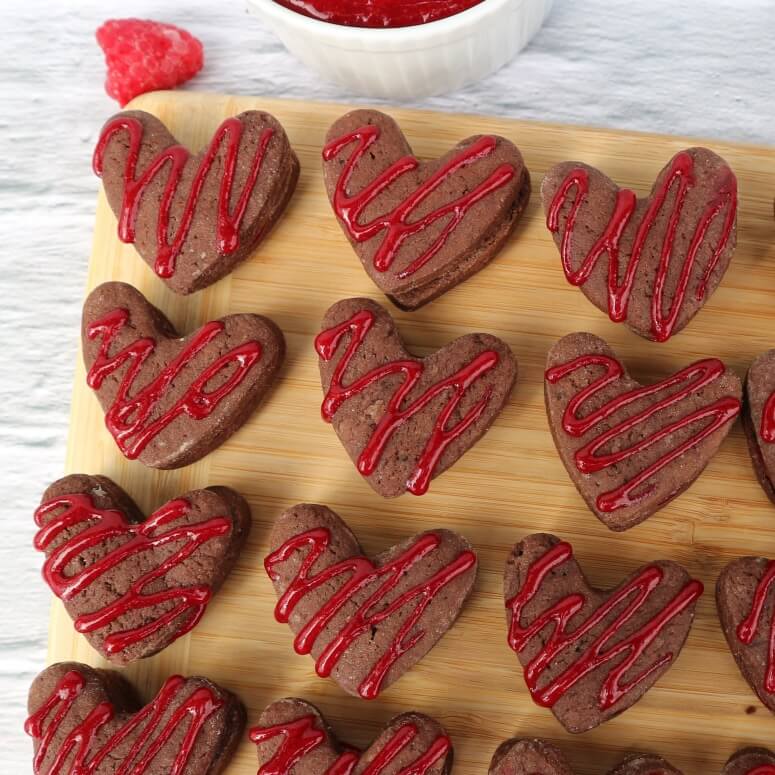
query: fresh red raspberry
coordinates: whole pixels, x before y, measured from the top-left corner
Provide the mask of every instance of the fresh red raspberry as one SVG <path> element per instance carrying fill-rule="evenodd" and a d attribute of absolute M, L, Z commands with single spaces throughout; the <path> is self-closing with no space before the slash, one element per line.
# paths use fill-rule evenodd
<path fill-rule="evenodd" d="M 97 41 L 104 52 L 108 69 L 105 87 L 108 94 L 119 102 L 122 107 L 133 98 L 148 91 L 172 88 L 185 82 L 195 75 L 203 67 L 203 48 L 200 41 L 184 30 L 173 25 L 152 21 L 129 18 L 109 20 L 102 24 L 96 32 Z"/>

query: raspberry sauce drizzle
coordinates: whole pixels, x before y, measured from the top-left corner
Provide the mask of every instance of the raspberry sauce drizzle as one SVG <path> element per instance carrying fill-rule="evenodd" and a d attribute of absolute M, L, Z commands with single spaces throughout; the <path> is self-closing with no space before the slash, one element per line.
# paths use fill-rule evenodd
<path fill-rule="evenodd" d="M 701 360 L 657 383 L 632 389 L 609 400 L 596 410 L 580 418 L 579 413 L 583 404 L 624 376 L 624 368 L 616 359 L 600 354 L 587 354 L 545 371 L 545 378 L 552 386 L 581 368 L 601 367 L 604 373 L 571 399 L 564 411 L 562 423 L 565 433 L 579 439 L 596 426 L 637 401 L 651 398 L 679 386 L 677 390 L 652 403 L 629 418 L 623 420 L 589 441 L 576 451 L 574 457 L 577 469 L 584 474 L 591 474 L 619 464 L 634 457 L 676 432 L 707 420 L 694 434 L 661 456 L 624 484 L 597 497 L 596 506 L 602 512 L 610 513 L 618 509 L 634 505 L 649 495 L 654 486 L 646 483 L 657 473 L 739 414 L 741 403 L 736 397 L 723 397 L 670 423 L 617 452 L 603 453 L 599 451 L 621 436 L 625 436 L 660 412 L 681 402 L 707 386 L 725 373 L 724 363 L 716 359 Z"/>
<path fill-rule="evenodd" d="M 746 775 L 775 775 L 775 765 L 766 764 L 755 767 L 747 772 Z"/>
<path fill-rule="evenodd" d="M 269 127 L 262 132 L 250 165 L 248 176 L 232 212 L 230 206 L 243 128 L 242 123 L 235 117 L 228 118 L 220 125 L 200 162 L 191 184 L 182 213 L 171 219 L 172 204 L 179 187 L 184 168 L 192 155 L 182 145 L 172 145 L 158 152 L 138 177 L 136 167 L 141 150 L 144 131 L 142 123 L 131 116 L 119 115 L 104 127 L 94 153 L 93 168 L 96 175 L 102 178 L 105 154 L 109 141 L 121 131 L 129 135 L 129 147 L 124 170 L 123 197 L 118 223 L 118 236 L 124 243 L 135 242 L 135 226 L 141 200 L 146 189 L 161 171 L 168 167 L 168 175 L 158 208 L 156 231 L 157 252 L 153 269 L 160 278 L 171 278 L 175 271 L 177 259 L 186 240 L 207 177 L 224 142 L 226 149 L 222 166 L 216 223 L 217 248 L 220 255 L 228 255 L 238 250 L 240 241 L 239 231 L 273 131 Z M 169 233 L 171 222 L 178 224 L 171 241 Z"/>
<path fill-rule="evenodd" d="M 188 725 L 176 753 L 170 775 L 181 775 L 188 762 L 200 731 L 209 717 L 222 706 L 223 702 L 208 689 L 201 686 L 184 698 L 165 723 L 160 723 L 171 703 L 177 701 L 186 682 L 181 676 L 173 676 L 167 680 L 153 701 L 128 719 L 95 750 L 91 751 L 102 728 L 115 719 L 115 708 L 110 702 L 104 701 L 93 707 L 83 720 L 76 724 L 55 751 L 53 760 L 44 775 L 94 775 L 104 761 L 130 736 L 136 732 L 137 736 L 130 749 L 114 771 L 115 775 L 134 775 L 145 771 L 179 726 Z M 87 685 L 81 672 L 73 670 L 65 674 L 39 709 L 25 721 L 25 732 L 39 742 L 33 764 L 36 775 L 43 775 L 42 767 L 49 753 L 58 728 L 65 722 L 74 704 Z M 62 770 L 72 753 L 74 757 L 67 771 Z"/>
<path fill-rule="evenodd" d="M 424 371 L 423 362 L 416 360 L 395 361 L 376 367 L 346 386 L 342 382 L 349 365 L 366 338 L 375 318 L 371 310 L 362 310 L 346 321 L 320 333 L 315 340 L 315 348 L 320 358 L 326 361 L 332 360 L 345 336 L 350 334 L 350 340 L 335 369 L 321 408 L 322 419 L 330 423 L 341 406 L 350 398 L 364 391 L 381 380 L 395 374 L 400 374 L 405 378 L 393 394 L 357 461 L 357 469 L 365 478 L 374 473 L 394 432 L 446 390 L 454 390 L 453 394 L 437 417 L 429 438 L 406 485 L 407 490 L 415 495 L 424 495 L 446 448 L 481 417 L 492 395 L 492 388 L 488 387 L 483 397 L 451 428 L 446 427 L 456 409 L 473 383 L 485 374 L 496 367 L 500 360 L 497 351 L 485 350 L 458 371 L 433 385 L 402 409 L 403 402 L 421 379 Z"/>
<path fill-rule="evenodd" d="M 769 561 L 764 574 L 758 583 L 753 598 L 750 612 L 737 628 L 736 633 L 738 640 L 746 646 L 751 646 L 761 626 L 765 608 L 769 594 L 775 580 L 775 561 Z M 768 693 L 775 694 L 775 614 L 770 623 L 768 641 L 768 661 L 765 673 L 764 688 Z"/>
<path fill-rule="evenodd" d="M 573 549 L 567 542 L 560 542 L 535 561 L 530 567 L 520 591 L 505 604 L 512 616 L 508 637 L 509 646 L 518 654 L 549 625 L 553 628 L 544 646 L 524 668 L 525 680 L 534 702 L 550 709 L 579 681 L 599 667 L 624 655 L 624 659 L 612 668 L 601 685 L 598 701 L 600 710 L 610 709 L 629 692 L 674 658 L 673 653 L 667 653 L 628 682 L 624 677 L 650 645 L 673 619 L 692 606 L 703 592 L 703 584 L 691 579 L 668 605 L 630 636 L 610 645 L 620 628 L 626 625 L 642 608 L 663 580 L 663 571 L 656 564 L 642 569 L 637 576 L 613 594 L 572 631 L 568 631 L 570 622 L 585 608 L 586 598 L 581 594 L 570 594 L 536 617 L 530 626 L 521 626 L 522 612 L 535 598 L 547 576 L 555 569 L 573 559 Z M 543 673 L 564 650 L 578 648 L 576 644 L 614 612 L 616 616 L 585 648 L 575 661 L 562 673 L 539 687 Z"/>
<path fill-rule="evenodd" d="M 611 320 L 621 322 L 627 319 L 629 301 L 645 245 L 671 191 L 677 182 L 674 204 L 669 212 L 667 231 L 660 250 L 660 260 L 655 276 L 651 306 L 652 335 L 656 341 L 663 342 L 671 338 L 687 293 L 693 270 L 712 224 L 726 210 L 720 238 L 703 273 L 695 293 L 697 302 L 704 300 L 710 278 L 720 259 L 734 228 L 737 205 L 737 185 L 735 175 L 727 168 L 716 195 L 703 212 L 695 228 L 680 274 L 673 301 L 668 311 L 664 311 L 665 288 L 672 259 L 673 246 L 680 225 L 687 193 L 694 185 L 694 160 L 688 152 L 681 152 L 675 156 L 660 186 L 653 192 L 649 205 L 637 227 L 630 257 L 620 283 L 620 243 L 637 207 L 637 198 L 633 190 L 618 189 L 612 215 L 603 233 L 575 271 L 573 267 L 572 241 L 578 213 L 589 191 L 589 174 L 583 167 L 570 170 L 554 197 L 547 214 L 547 227 L 553 234 L 561 230 L 561 213 L 569 198 L 571 190 L 575 190 L 575 196 L 570 206 L 561 239 L 561 258 L 566 277 L 572 285 L 580 286 L 587 282 L 602 256 L 608 255 L 608 307 Z"/>
<path fill-rule="evenodd" d="M 123 454 L 129 459 L 136 459 L 151 441 L 178 417 L 184 414 L 196 420 L 205 419 L 216 409 L 219 403 L 241 383 L 249 370 L 261 357 L 261 347 L 258 342 L 250 341 L 231 350 L 218 358 L 193 378 L 190 385 L 172 407 L 155 417 L 158 407 L 171 385 L 186 369 L 190 361 L 200 353 L 224 331 L 224 324 L 219 321 L 211 321 L 200 328 L 175 358 L 149 382 L 130 397 L 129 393 L 140 376 L 145 362 L 155 350 L 156 342 L 149 338 L 138 338 L 117 353 L 109 355 L 110 346 L 127 323 L 131 325 L 129 312 L 124 309 L 116 309 L 89 325 L 87 331 L 88 339 L 101 338 L 99 351 L 87 374 L 87 385 L 98 391 L 106 378 L 129 363 L 115 398 L 105 415 L 105 423 Z M 236 367 L 222 385 L 211 391 L 207 391 L 208 384 L 233 363 Z"/>
<path fill-rule="evenodd" d="M 255 727 L 250 732 L 250 740 L 258 745 L 279 736 L 283 738 L 273 757 L 259 769 L 257 775 L 289 775 L 293 767 L 309 753 L 327 740 L 326 733 L 315 726 L 316 718 L 310 715 L 293 721 L 269 727 Z M 397 729 L 363 771 L 361 775 L 381 775 L 390 764 L 412 741 L 420 732 L 414 724 L 406 723 Z M 439 735 L 418 758 L 395 775 L 426 775 L 434 765 L 446 757 L 451 749 L 451 741 L 446 735 Z M 358 764 L 362 756 L 352 751 L 347 751 L 339 756 L 335 762 L 320 775 L 350 775 Z"/>
<path fill-rule="evenodd" d="M 204 543 L 231 532 L 231 522 L 223 517 L 214 517 L 195 524 L 188 523 L 165 529 L 170 524 L 185 517 L 191 505 L 183 498 L 171 501 L 141 523 L 130 523 L 119 510 L 96 509 L 89 494 L 76 493 L 51 499 L 41 505 L 35 513 L 35 524 L 40 528 L 34 539 L 35 549 L 49 553 L 43 568 L 44 579 L 57 597 L 67 602 L 100 581 L 107 572 L 128 559 L 177 543 L 182 544 L 166 558 L 134 580 L 124 594 L 99 609 L 75 619 L 75 629 L 81 633 L 92 633 L 110 625 L 132 611 L 174 602 L 173 607 L 145 626 L 115 631 L 105 638 L 104 647 L 108 654 L 116 654 L 175 623 L 174 640 L 190 631 L 202 617 L 212 594 L 210 586 L 203 584 L 187 587 L 173 587 L 153 592 L 143 590 L 163 580 L 166 575 L 184 562 Z M 124 537 L 128 539 L 91 564 L 82 566 L 73 574 L 66 574 L 66 568 L 87 551 Z M 57 543 L 62 535 L 73 528 L 83 528 L 63 542 Z"/>
<path fill-rule="evenodd" d="M 333 209 L 351 238 L 358 243 L 369 241 L 384 231 L 384 236 L 373 257 L 373 265 L 378 272 L 385 272 L 389 270 L 406 240 L 430 227 L 441 219 L 450 218 L 443 226 L 440 234 L 428 249 L 412 260 L 407 267 L 397 273 L 398 279 L 406 279 L 423 267 L 442 249 L 448 237 L 474 205 L 512 180 L 515 175 L 514 166 L 502 164 L 472 190 L 419 218 L 410 221 L 411 217 L 438 187 L 461 169 L 492 155 L 496 149 L 497 139 L 489 135 L 479 138 L 443 165 L 390 212 L 377 216 L 367 223 L 360 223 L 360 216 L 379 195 L 406 174 L 417 169 L 420 163 L 414 156 L 406 156 L 395 162 L 358 193 L 351 195 L 346 192 L 355 168 L 380 136 L 380 127 L 370 124 L 328 143 L 323 150 L 324 161 L 332 161 L 347 145 L 356 144 L 354 149 L 342 169 L 332 199 Z"/>
<path fill-rule="evenodd" d="M 266 557 L 264 564 L 267 573 L 275 584 L 281 579 L 276 567 L 289 560 L 296 552 L 308 550 L 293 580 L 279 599 L 275 609 L 277 622 L 287 623 L 299 603 L 310 593 L 343 576 L 347 577 L 344 583 L 309 619 L 295 637 L 294 648 L 298 654 L 310 654 L 319 636 L 328 625 L 355 596 L 372 584 L 378 584 L 322 650 L 316 662 L 316 673 L 322 677 L 328 677 L 346 652 L 360 637 L 401 611 L 404 606 L 416 600 L 415 606 L 407 616 L 387 650 L 379 657 L 357 690 L 364 699 L 374 699 L 379 693 L 390 670 L 400 657 L 420 642 L 426 631 L 412 632 L 428 606 L 442 589 L 476 565 L 476 555 L 471 551 L 461 552 L 454 560 L 427 579 L 407 590 L 391 602 L 375 610 L 397 587 L 406 573 L 419 562 L 433 555 L 442 542 L 436 533 L 425 533 L 390 563 L 376 568 L 365 556 L 352 557 L 332 565 L 312 575 L 312 568 L 326 551 L 331 539 L 329 529 L 317 528 L 293 537 Z"/>

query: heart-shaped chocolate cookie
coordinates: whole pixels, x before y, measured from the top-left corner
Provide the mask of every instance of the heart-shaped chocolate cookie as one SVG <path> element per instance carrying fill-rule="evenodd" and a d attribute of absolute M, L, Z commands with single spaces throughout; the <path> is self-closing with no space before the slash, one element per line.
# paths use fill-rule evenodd
<path fill-rule="evenodd" d="M 82 346 L 88 385 L 94 389 L 105 412 L 106 425 L 124 456 L 154 468 L 171 469 L 191 464 L 221 444 L 245 422 L 267 392 L 281 367 L 285 349 L 283 335 L 271 320 L 254 314 L 235 314 L 207 323 L 188 337 L 179 338 L 168 319 L 129 284 L 112 282 L 98 286 L 85 301 L 82 319 Z"/>
<path fill-rule="evenodd" d="M 745 405 L 742 420 L 755 473 L 769 499 L 775 504 L 775 348 L 762 354 L 755 359 L 748 370 L 745 382 Z"/>
<path fill-rule="evenodd" d="M 432 718 L 416 712 L 404 713 L 393 718 L 370 746 L 362 753 L 340 744 L 317 708 L 301 699 L 287 698 L 272 703 L 264 710 L 257 726 L 250 730 L 250 736 L 257 748 L 260 775 L 447 775 L 452 769 L 453 750 L 451 742 L 442 726 Z"/>
<path fill-rule="evenodd" d="M 55 663 L 38 675 L 31 685 L 28 700 L 28 717 L 24 729 L 33 739 L 35 753 L 33 767 L 35 775 L 122 775 L 135 772 L 150 775 L 217 775 L 223 771 L 237 746 L 245 724 L 244 708 L 235 696 L 205 678 L 173 676 L 166 681 L 152 702 L 142 707 L 132 688 L 119 673 L 94 669 L 80 663 Z"/>
<path fill-rule="evenodd" d="M 426 358 L 416 358 L 406 351 L 391 316 L 379 305 L 367 299 L 341 300 L 327 311 L 315 344 L 325 396 L 322 407 L 323 419 L 332 423 L 345 449 L 374 490 L 384 497 L 396 497 L 407 491 L 419 496 L 427 491 L 430 481 L 456 462 L 488 429 L 507 401 L 517 377 L 517 361 L 504 341 L 487 334 L 466 334 Z"/>
<path fill-rule="evenodd" d="M 56 481 L 45 492 L 34 517 L 39 530 L 35 538 L 35 548 L 46 553 L 43 576 L 55 595 L 62 599 L 77 631 L 83 633 L 96 650 L 118 665 L 153 655 L 196 626 L 211 599 L 233 567 L 250 529 L 250 509 L 244 498 L 224 486 L 192 491 L 167 503 L 145 519 L 129 495 L 107 477 L 75 474 Z"/>
<path fill-rule="evenodd" d="M 454 623 L 473 588 L 478 560 L 465 538 L 446 529 L 417 534 L 371 559 L 365 556 L 354 534 L 334 512 L 322 505 L 299 504 L 283 513 L 275 523 L 269 540 L 270 551 L 264 565 L 279 597 L 275 612 L 278 621 L 288 623 L 295 634 L 294 648 L 298 654 L 312 654 L 318 675 L 335 679 L 347 692 L 371 700 L 424 657 Z"/>
<path fill-rule="evenodd" d="M 685 327 L 717 288 L 730 262 L 736 246 L 737 179 L 723 159 L 706 148 L 690 148 L 675 155 L 658 177 L 649 197 L 640 200 L 632 190 L 621 189 L 599 170 L 578 162 L 565 162 L 549 170 L 540 188 L 548 226 L 560 251 L 564 273 L 571 284 L 581 287 L 588 299 L 616 322 L 624 322 L 640 336 L 663 342 Z"/>
<path fill-rule="evenodd" d="M 371 279 L 395 304 L 404 309 L 415 309 L 450 289 L 484 267 L 501 249 L 526 205 L 530 194 L 530 178 L 519 150 L 509 141 L 499 136 L 476 136 L 466 139 L 438 160 L 419 162 L 394 119 L 375 110 L 356 110 L 337 120 L 329 130 L 323 154 L 325 184 L 336 216 Z"/>
<path fill-rule="evenodd" d="M 768 749 L 760 748 L 745 748 L 733 755 L 724 767 L 721 775 L 775 775 L 775 754 Z"/>
<path fill-rule="evenodd" d="M 765 706 L 775 713 L 775 561 L 760 557 L 742 557 L 728 564 L 719 576 L 716 589 L 716 601 L 723 630 L 733 655 L 743 675 Z"/>
<path fill-rule="evenodd" d="M 574 558 L 572 547 L 554 536 L 535 533 L 516 544 L 507 560 L 504 581 L 509 643 L 523 665 L 526 684 L 535 703 L 551 710 L 568 732 L 585 732 L 626 710 L 646 693 L 679 655 L 691 627 L 696 605 L 704 586 L 673 561 L 656 561 L 639 569 L 615 589 L 604 591 L 592 587 Z"/>
<path fill-rule="evenodd" d="M 607 343 L 592 334 L 574 333 L 563 338 L 549 351 L 545 376 L 545 399 L 549 424 L 555 443 L 569 475 L 592 512 L 611 530 L 622 532 L 643 521 L 689 487 L 719 448 L 740 410 L 742 389 L 738 377 L 716 358 L 700 360 L 655 384 L 642 385 L 630 377 Z"/>
<path fill-rule="evenodd" d="M 490 764 L 489 775 L 574 775 L 573 771 L 563 755 L 556 747 L 540 739 L 515 739 L 504 742 L 496 751 Z M 610 772 L 609 775 L 683 775 L 680 771 L 671 766 L 668 762 L 659 756 L 644 754 L 637 754 L 627 758 Z"/>
<path fill-rule="evenodd" d="M 206 149 L 194 156 L 181 146 L 156 117 L 141 111 L 127 111 L 114 116 L 104 125 L 94 155 L 94 171 L 101 176 L 109 204 L 118 219 L 118 237 L 124 242 L 133 243 L 141 256 L 175 293 L 189 294 L 208 286 L 231 272 L 238 263 L 247 258 L 283 212 L 295 188 L 300 166 L 280 123 L 266 112 L 248 111 L 224 120 Z"/>

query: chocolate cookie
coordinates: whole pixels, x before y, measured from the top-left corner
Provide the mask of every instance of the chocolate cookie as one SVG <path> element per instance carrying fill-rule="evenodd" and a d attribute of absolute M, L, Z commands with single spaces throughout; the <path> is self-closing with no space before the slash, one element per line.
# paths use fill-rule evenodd
<path fill-rule="evenodd" d="M 75 474 L 56 481 L 46 490 L 34 517 L 39 530 L 35 538 L 35 548 L 46 553 L 43 576 L 55 595 L 62 600 L 76 627 L 105 658 L 122 665 L 157 653 L 197 625 L 211 599 L 233 567 L 250 529 L 250 510 L 246 501 L 232 489 L 217 487 L 193 491 L 171 501 L 145 519 L 129 495 L 107 477 Z"/>
<path fill-rule="evenodd" d="M 560 751 L 549 743 L 539 739 L 515 739 L 504 742 L 496 751 L 490 764 L 489 775 L 574 775 L 573 771 Z M 680 771 L 674 768 L 665 760 L 658 756 L 642 754 L 638 754 L 627 758 L 608 775 L 683 775 Z"/>
<path fill-rule="evenodd" d="M 743 557 L 728 564 L 721 573 L 716 586 L 716 600 L 723 631 L 741 672 L 760 699 L 771 711 L 775 711 L 775 561 L 759 557 Z"/>
<path fill-rule="evenodd" d="M 757 357 L 749 368 L 745 383 L 745 409 L 742 419 L 754 470 L 767 496 L 775 504 L 775 349 L 766 352 Z"/>
<path fill-rule="evenodd" d="M 535 703 L 550 708 L 558 720 L 571 733 L 588 731 L 631 707 L 667 671 L 682 648 L 692 624 L 696 603 L 703 591 L 703 584 L 691 578 L 681 566 L 669 561 L 656 561 L 639 569 L 615 589 L 603 591 L 591 586 L 575 559 L 571 545 L 549 534 L 534 534 L 516 544 L 507 560 L 504 581 L 509 643 L 523 665 L 526 684 Z"/>
<path fill-rule="evenodd" d="M 475 136 L 464 140 L 439 160 L 419 162 L 394 119 L 375 110 L 355 110 L 336 121 L 329 131 L 323 154 L 324 177 L 329 198 L 337 218 L 371 279 L 398 307 L 414 310 L 460 283 L 489 263 L 503 246 L 529 200 L 530 178 L 519 150 L 506 138 L 495 136 Z"/>
<path fill-rule="evenodd" d="M 665 341 L 685 327 L 708 299 L 719 284 L 733 256 L 736 242 L 737 181 L 724 159 L 706 148 L 690 148 L 675 155 L 658 177 L 649 197 L 640 200 L 632 190 L 621 189 L 599 170 L 579 162 L 564 162 L 549 170 L 540 188 L 548 226 L 560 251 L 565 275 L 570 283 L 580 287 L 589 300 L 616 322 L 623 322 L 640 336 L 657 341 Z"/>
<path fill-rule="evenodd" d="M 745 748 L 733 755 L 726 764 L 721 775 L 775 775 L 775 754 L 765 748 Z"/>
<path fill-rule="evenodd" d="M 273 703 L 264 710 L 257 726 L 250 730 L 250 738 L 257 746 L 259 772 L 266 775 L 446 775 L 451 771 L 453 755 L 452 744 L 443 727 L 432 718 L 416 712 L 404 713 L 393 718 L 372 744 L 362 753 L 340 744 L 316 707 L 300 699 L 286 698 Z"/>
<path fill-rule="evenodd" d="M 424 657 L 454 623 L 473 588 L 478 561 L 466 538 L 445 529 L 420 533 L 377 555 L 373 561 L 365 556 L 354 534 L 334 512 L 320 505 L 300 504 L 284 512 L 276 521 L 269 539 L 270 552 L 264 563 L 279 598 L 275 613 L 278 621 L 288 623 L 295 634 L 294 647 L 298 654 L 312 654 L 318 675 L 335 679 L 347 692 L 371 700 Z"/>
<path fill-rule="evenodd" d="M 35 775 L 115 775 L 129 772 L 147 775 L 217 775 L 224 770 L 241 737 L 245 722 L 245 711 L 236 696 L 201 677 L 183 678 L 179 676 L 169 678 L 149 705 L 142 706 L 129 684 L 117 672 L 96 670 L 82 664 L 72 662 L 54 664 L 36 677 L 30 689 L 28 703 L 29 716 L 24 729 L 33 739 L 35 755 L 33 768 Z"/>
<path fill-rule="evenodd" d="M 563 338 L 549 351 L 545 376 L 545 398 L 550 428 L 564 465 L 589 508 L 610 530 L 624 531 L 640 523 L 684 491 L 699 476 L 728 433 L 740 409 L 742 388 L 738 377 L 716 358 L 701 360 L 652 385 L 642 385 L 632 379 L 606 342 L 592 334 L 574 333 Z"/>
<path fill-rule="evenodd" d="M 123 242 L 133 243 L 141 256 L 174 293 L 190 294 L 219 280 L 247 258 L 283 212 L 295 188 L 300 166 L 280 123 L 268 113 L 251 110 L 225 120 L 216 131 L 207 149 L 194 156 L 181 146 L 156 117 L 141 111 L 127 111 L 113 116 L 103 127 L 94 156 L 94 171 L 103 181 L 107 199 L 118 220 L 118 236 Z"/>
<path fill-rule="evenodd" d="M 151 467 L 165 469 L 179 468 L 199 460 L 230 437 L 248 418 L 269 389 L 282 364 L 285 349 L 283 335 L 271 320 L 254 314 L 235 314 L 207 323 L 190 336 L 180 338 L 167 318 L 132 287 L 124 283 L 110 282 L 98 286 L 85 301 L 82 319 L 82 346 L 88 385 L 94 389 L 106 414 L 105 423 L 122 453 Z"/>
<path fill-rule="evenodd" d="M 384 497 L 395 497 L 407 491 L 419 496 L 427 491 L 430 481 L 452 465 L 483 436 L 506 403 L 517 376 L 517 362 L 506 342 L 487 334 L 470 334 L 459 338 L 426 358 L 416 358 L 406 351 L 391 316 L 375 302 L 358 298 L 340 301 L 327 311 L 315 344 L 325 396 L 322 407 L 323 419 L 332 423 L 344 447 L 374 490 Z"/>

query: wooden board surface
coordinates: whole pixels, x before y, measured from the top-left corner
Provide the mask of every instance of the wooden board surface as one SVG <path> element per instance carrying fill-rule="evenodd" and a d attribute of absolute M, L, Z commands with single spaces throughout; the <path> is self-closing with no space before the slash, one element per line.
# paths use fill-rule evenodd
<path fill-rule="evenodd" d="M 344 740 L 364 746 L 393 714 L 413 708 L 434 715 L 448 728 L 455 746 L 455 775 L 484 774 L 496 745 L 512 735 L 542 736 L 559 744 L 580 775 L 601 775 L 628 751 L 660 752 L 689 775 L 714 775 L 733 751 L 746 744 L 774 744 L 775 721 L 740 676 L 719 627 L 712 591 L 720 569 L 734 556 L 753 553 L 775 556 L 775 513 L 753 476 L 739 425 L 692 488 L 640 527 L 619 535 L 608 532 L 582 503 L 555 450 L 544 413 L 542 375 L 546 351 L 562 334 L 588 330 L 607 339 L 639 379 L 656 379 L 699 357 L 721 356 L 741 377 L 756 354 L 775 345 L 775 226 L 771 206 L 775 187 L 775 150 L 713 143 L 738 174 L 741 194 L 738 251 L 720 288 L 689 328 L 665 345 L 649 343 L 610 321 L 564 280 L 556 249 L 545 228 L 537 190 L 545 170 L 558 161 L 574 158 L 599 166 L 618 182 L 647 192 L 663 163 L 688 140 L 485 118 L 393 110 L 419 157 L 435 156 L 469 134 L 494 131 L 518 144 L 532 175 L 534 195 L 515 235 L 490 267 L 416 313 L 392 311 L 408 344 L 421 355 L 468 331 L 487 331 L 502 337 L 518 355 L 521 378 L 511 400 L 485 438 L 420 498 L 382 499 L 359 477 L 332 430 L 319 417 L 321 392 L 312 340 L 325 310 L 339 298 L 362 294 L 386 303 L 364 272 L 331 213 L 322 182 L 320 151 L 327 126 L 348 107 L 190 93 L 155 93 L 133 104 L 159 116 L 185 145 L 199 149 L 224 117 L 252 107 L 269 110 L 283 122 L 303 165 L 298 189 L 285 218 L 245 264 L 216 286 L 187 299 L 170 294 L 130 247 L 117 240 L 115 219 L 100 194 L 88 288 L 110 279 L 133 283 L 184 332 L 212 318 L 234 312 L 258 312 L 272 317 L 285 333 L 289 353 L 276 391 L 233 439 L 198 463 L 179 471 L 157 472 L 123 459 L 106 431 L 96 398 L 86 386 L 82 362 L 76 368 L 67 470 L 112 476 L 147 510 L 195 486 L 231 485 L 247 497 L 253 509 L 253 533 L 240 562 L 195 631 L 155 657 L 129 667 L 125 674 L 149 697 L 170 673 L 201 673 L 240 694 L 253 724 L 264 706 L 276 698 L 295 694 L 318 704 Z M 417 531 L 444 526 L 465 533 L 480 554 L 477 588 L 455 627 L 419 665 L 371 704 L 345 694 L 335 683 L 315 677 L 312 659 L 292 652 L 290 629 L 273 620 L 274 593 L 262 567 L 271 522 L 285 507 L 304 501 L 326 503 L 348 522 L 368 552 L 375 552 Z M 659 557 L 677 560 L 707 585 L 688 642 L 676 664 L 634 708 L 590 733 L 573 737 L 528 697 L 515 655 L 508 649 L 501 581 L 504 561 L 513 542 L 533 531 L 551 531 L 573 542 L 579 560 L 597 586 L 611 586 L 640 564 Z M 50 632 L 49 660 L 75 659 L 104 666 L 55 601 Z M 252 775 L 256 770 L 254 747 L 245 738 L 227 775 Z"/>

